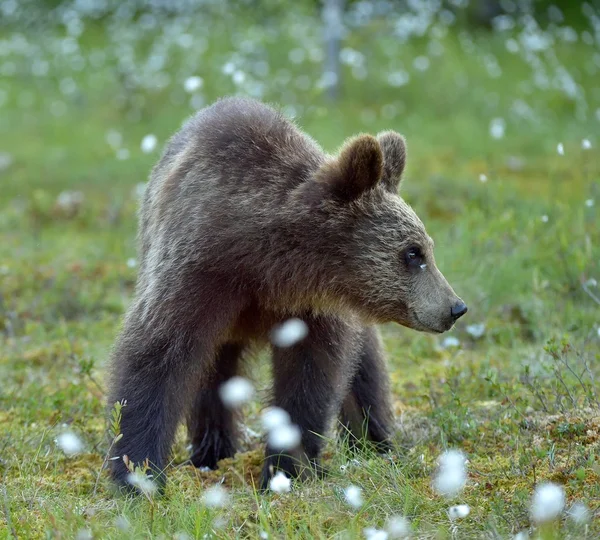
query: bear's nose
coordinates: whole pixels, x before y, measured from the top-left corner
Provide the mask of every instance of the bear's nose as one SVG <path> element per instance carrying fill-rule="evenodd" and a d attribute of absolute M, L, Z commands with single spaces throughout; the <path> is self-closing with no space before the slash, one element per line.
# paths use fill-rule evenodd
<path fill-rule="evenodd" d="M 457 320 L 467 312 L 467 306 L 461 301 L 454 305 L 451 309 L 451 315 L 454 320 Z"/>

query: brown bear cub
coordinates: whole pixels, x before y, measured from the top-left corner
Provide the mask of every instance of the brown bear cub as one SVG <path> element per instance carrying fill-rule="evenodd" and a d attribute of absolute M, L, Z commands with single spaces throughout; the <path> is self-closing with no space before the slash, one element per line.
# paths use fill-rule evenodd
<path fill-rule="evenodd" d="M 114 350 L 109 404 L 126 399 L 121 425 L 123 437 L 113 448 L 112 474 L 118 483 L 126 486 L 128 472 L 122 456 L 139 465 L 147 459 L 156 480 L 161 481 L 179 421 L 186 418 L 192 445 L 192 461 L 195 466 L 215 468 L 218 461 L 237 451 L 233 414 L 220 400 L 218 388 L 237 373 L 246 352 L 255 344 L 271 345 L 274 381 L 273 404 L 285 410 L 301 431 L 301 443 L 296 450 L 279 454 L 268 447 L 260 484 L 264 489 L 277 469 L 294 478 L 306 466 L 317 467 L 324 435 L 337 417 L 357 441 L 367 439 L 386 448 L 393 428 L 386 369 L 376 324 L 392 321 L 419 331 L 442 333 L 468 310 L 435 265 L 432 242 L 419 218 L 397 193 L 405 163 L 405 140 L 393 131 L 349 138 L 337 155 L 326 155 L 319 145 L 273 108 L 249 99 L 226 98 L 200 111 L 174 135 L 151 175 L 140 212 L 139 237 L 139 274 L 134 298 Z M 305 321 L 309 334 L 299 342 L 285 349 L 268 343 L 271 329 L 291 317 Z"/>

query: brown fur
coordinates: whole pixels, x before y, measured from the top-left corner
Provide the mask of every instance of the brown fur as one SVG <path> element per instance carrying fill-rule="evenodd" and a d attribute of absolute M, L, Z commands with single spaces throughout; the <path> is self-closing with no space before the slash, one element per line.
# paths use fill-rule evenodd
<path fill-rule="evenodd" d="M 274 403 L 285 409 L 302 431 L 302 447 L 287 456 L 267 454 L 261 485 L 265 488 L 275 467 L 297 476 L 299 463 L 317 464 L 323 435 L 338 414 L 352 435 L 386 445 L 393 428 L 387 378 L 379 337 L 373 323 L 393 321 L 419 330 L 441 332 L 450 328 L 457 317 L 452 307 L 463 305 L 434 264 L 432 242 L 418 217 L 397 193 L 407 154 L 403 138 L 394 132 L 350 138 L 335 157 L 326 155 L 317 144 L 275 110 L 252 100 L 233 98 L 218 101 L 189 120 L 169 142 L 150 179 L 140 213 L 139 244 L 140 265 L 136 293 L 114 351 L 109 404 L 126 398 L 122 421 L 123 436 L 112 452 L 138 463 L 147 458 L 158 475 L 166 466 L 176 426 L 186 416 L 193 446 L 192 460 L 195 465 L 214 467 L 217 461 L 235 453 L 234 420 L 218 399 L 218 386 L 237 372 L 244 352 L 251 344 L 266 344 L 271 327 L 290 317 L 301 317 L 309 327 L 308 337 L 290 348 L 273 347 Z M 125 485 L 127 471 L 121 459 L 111 461 L 113 478 Z M 415 246 L 421 249 L 418 261 L 407 254 Z"/>

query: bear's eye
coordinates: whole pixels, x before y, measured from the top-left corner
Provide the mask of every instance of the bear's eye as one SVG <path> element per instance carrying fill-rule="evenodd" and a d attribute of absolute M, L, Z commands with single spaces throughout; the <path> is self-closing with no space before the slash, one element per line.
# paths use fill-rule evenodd
<path fill-rule="evenodd" d="M 409 247 L 405 252 L 405 259 L 407 264 L 411 266 L 421 266 L 423 263 L 423 257 L 421 249 L 418 247 Z"/>

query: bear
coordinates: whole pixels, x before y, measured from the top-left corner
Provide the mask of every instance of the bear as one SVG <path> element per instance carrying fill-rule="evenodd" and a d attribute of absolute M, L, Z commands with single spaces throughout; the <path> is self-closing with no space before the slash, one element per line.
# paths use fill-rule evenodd
<path fill-rule="evenodd" d="M 271 346 L 274 405 L 285 410 L 301 432 L 301 442 L 293 452 L 267 448 L 259 484 L 263 490 L 278 470 L 290 477 L 303 477 L 305 470 L 318 470 L 324 436 L 337 418 L 355 441 L 366 441 L 389 450 L 394 429 L 388 376 L 378 324 L 393 322 L 419 331 L 441 333 L 449 330 L 468 309 L 436 266 L 432 241 L 419 217 L 398 193 L 406 159 L 406 140 L 395 131 L 357 135 L 346 140 L 338 153 L 330 155 L 273 106 L 249 98 L 226 97 L 195 113 L 169 141 L 150 176 L 139 211 L 138 244 L 138 274 L 134 295 L 112 352 L 108 404 L 126 400 L 121 419 L 122 438 L 111 448 L 110 472 L 119 487 L 128 487 L 128 462 L 149 464 L 149 473 L 163 490 L 165 471 L 178 422 L 186 420 L 192 447 L 191 460 L 196 467 L 216 468 L 219 460 L 235 455 L 236 435 L 234 415 L 220 400 L 219 387 L 238 373 L 247 354 L 254 348 Z M 274 346 L 269 339 L 273 328 L 292 318 L 302 319 L 309 330 L 305 338 L 289 347 Z"/>

